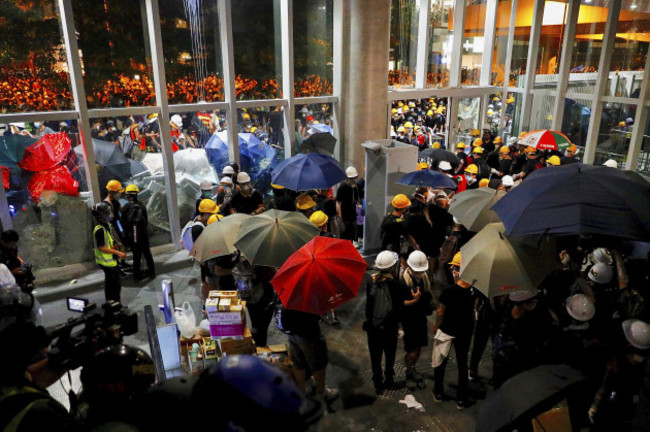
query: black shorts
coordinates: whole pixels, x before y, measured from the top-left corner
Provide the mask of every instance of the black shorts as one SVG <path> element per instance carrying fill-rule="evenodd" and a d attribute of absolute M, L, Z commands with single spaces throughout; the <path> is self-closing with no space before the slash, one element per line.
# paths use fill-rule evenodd
<path fill-rule="evenodd" d="M 412 320 L 403 320 L 402 324 L 404 333 L 403 339 L 404 343 L 404 348 L 406 352 L 412 352 L 420 348 L 428 345 L 428 333 L 427 328 L 428 322 L 425 317 L 424 321 L 423 319 Z"/>
<path fill-rule="evenodd" d="M 308 369 L 312 371 L 324 370 L 328 363 L 328 350 L 325 338 L 322 334 L 320 336 L 307 338 L 295 335 L 288 335 L 288 349 L 290 357 L 297 369 Z"/>

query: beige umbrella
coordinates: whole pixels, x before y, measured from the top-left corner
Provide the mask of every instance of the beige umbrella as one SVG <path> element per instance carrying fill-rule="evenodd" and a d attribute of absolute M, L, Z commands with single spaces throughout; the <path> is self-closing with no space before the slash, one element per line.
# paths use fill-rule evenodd
<path fill-rule="evenodd" d="M 241 225 L 244 221 L 251 218 L 252 216 L 245 214 L 236 213 L 225 217 L 207 226 L 202 232 L 193 245 L 190 255 L 202 262 L 212 258 L 232 254 L 236 249 L 234 244 L 240 231 Z"/>
<path fill-rule="evenodd" d="M 492 206 L 505 195 L 505 191 L 498 191 L 488 188 L 479 188 L 481 189 L 467 190 L 462 192 L 454 196 L 451 201 L 449 209 L 449 213 L 456 217 L 469 231 L 478 232 L 489 223 L 500 223 L 501 220 L 497 214 L 491 210 Z"/>

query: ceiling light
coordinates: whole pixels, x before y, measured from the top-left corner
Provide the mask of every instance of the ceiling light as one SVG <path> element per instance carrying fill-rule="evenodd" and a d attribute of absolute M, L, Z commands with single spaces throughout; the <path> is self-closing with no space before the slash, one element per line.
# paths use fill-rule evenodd
<path fill-rule="evenodd" d="M 637 7 L 637 5 L 635 4 L 633 4 L 629 7 L 632 9 L 636 9 Z"/>

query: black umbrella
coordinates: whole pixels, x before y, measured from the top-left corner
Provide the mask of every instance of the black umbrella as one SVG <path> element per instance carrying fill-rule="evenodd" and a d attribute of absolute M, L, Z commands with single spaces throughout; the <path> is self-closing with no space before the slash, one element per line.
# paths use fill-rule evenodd
<path fill-rule="evenodd" d="M 607 167 L 586 165 L 578 163 L 564 166 L 540 169 L 527 176 L 524 182 L 514 189 L 492 207 L 502 220 L 509 235 L 517 236 L 548 233 L 559 235 L 591 234 L 612 236 L 635 240 L 650 241 L 650 183 L 645 181 L 640 177 Z"/>
<path fill-rule="evenodd" d="M 310 136 L 301 144 L 300 151 L 302 153 L 317 153 L 329 156 L 332 156 L 337 139 L 329 132 L 325 132 L 323 133 L 317 133 Z"/>
<path fill-rule="evenodd" d="M 116 179 L 121 182 L 125 181 L 131 177 L 131 164 L 128 158 L 124 155 L 119 146 L 107 141 L 100 140 L 92 138 L 96 166 L 102 184 L 104 180 Z M 83 145 L 78 145 L 74 150 L 79 155 L 83 155 Z"/>
<path fill-rule="evenodd" d="M 130 168 L 130 174 L 131 176 L 135 176 L 141 173 L 149 171 L 148 170 L 147 166 L 140 162 L 130 159 L 129 158 Z"/>
<path fill-rule="evenodd" d="M 437 164 L 442 161 L 446 161 L 455 166 L 459 165 L 460 161 L 458 157 L 453 153 L 449 151 L 442 149 L 436 149 L 430 148 L 419 152 L 418 158 L 428 158 L 432 160 L 434 169 L 437 168 Z"/>
<path fill-rule="evenodd" d="M 557 403 L 571 395 L 579 386 L 586 379 L 579 370 L 563 365 L 543 365 L 521 373 L 509 379 L 494 393 L 482 403 L 478 416 L 475 432 L 493 432 L 501 430 L 506 426 L 511 425 L 519 420 L 524 421 L 532 418 L 551 408 Z"/>

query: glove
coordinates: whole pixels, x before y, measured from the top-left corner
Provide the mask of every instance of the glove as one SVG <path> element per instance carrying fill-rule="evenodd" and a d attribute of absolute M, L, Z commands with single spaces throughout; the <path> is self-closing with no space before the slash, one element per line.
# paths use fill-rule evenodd
<path fill-rule="evenodd" d="M 497 170 L 493 168 L 492 167 L 490 171 L 492 174 L 499 175 L 500 172 Z"/>

